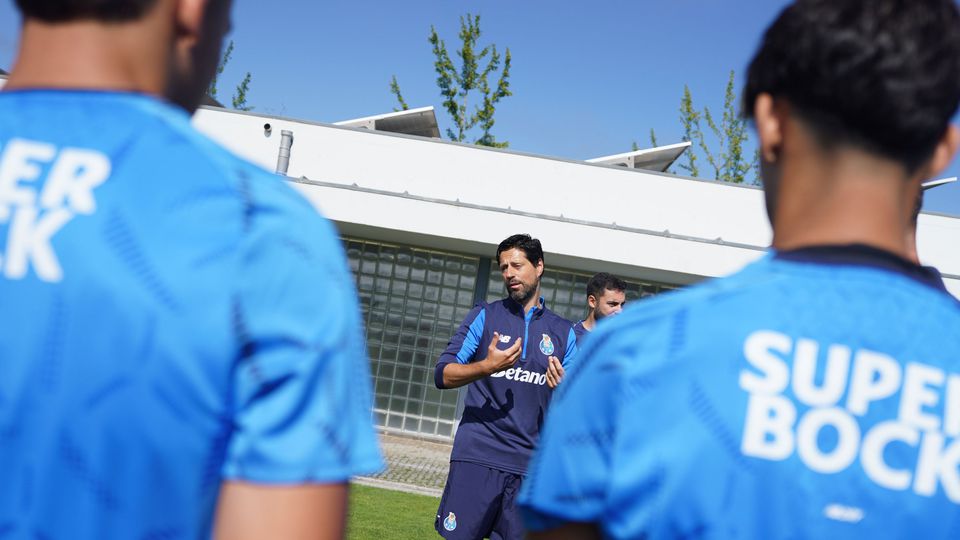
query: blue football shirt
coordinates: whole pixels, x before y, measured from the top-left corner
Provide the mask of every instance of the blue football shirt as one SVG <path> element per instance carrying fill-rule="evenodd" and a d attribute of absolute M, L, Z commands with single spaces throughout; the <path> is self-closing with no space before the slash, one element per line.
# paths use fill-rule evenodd
<path fill-rule="evenodd" d="M 622 315 L 599 327 L 587 341 L 577 365 L 557 391 L 519 502 L 530 530 L 545 530 L 568 522 L 596 522 L 606 538 L 958 538 L 960 526 L 960 308 L 936 277 L 889 254 L 862 246 L 813 248 L 770 255 L 735 275 L 628 307 Z"/>
<path fill-rule="evenodd" d="M 238 159 L 194 131 L 185 112 L 143 95 L 105 92 L 29 90 L 0 93 L 0 538 L 194 538 L 208 536 L 220 484 L 227 479 L 267 484 L 335 483 L 382 467 L 372 422 L 368 366 L 351 276 L 334 229 L 279 178 Z"/>

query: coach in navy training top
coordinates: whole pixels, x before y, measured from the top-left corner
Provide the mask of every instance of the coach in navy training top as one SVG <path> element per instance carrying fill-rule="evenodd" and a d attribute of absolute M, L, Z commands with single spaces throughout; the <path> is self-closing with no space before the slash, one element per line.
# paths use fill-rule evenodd
<path fill-rule="evenodd" d="M 437 517 L 436 530 L 446 538 L 522 538 L 524 534 L 513 501 L 536 443 L 552 393 L 576 354 L 576 339 L 571 323 L 547 309 L 540 294 L 540 280 L 543 270 L 543 253 L 539 241 L 527 235 L 513 235 L 498 245 L 497 258 L 509 296 L 497 302 L 479 304 L 471 310 L 437 363 L 434 380 L 439 389 L 454 388 L 468 384 L 465 407 L 452 451 L 450 472 Z"/>
<path fill-rule="evenodd" d="M 583 341 L 595 327 L 598 322 L 604 318 L 621 313 L 625 305 L 625 297 L 626 283 L 612 274 L 601 272 L 594 275 L 588 282 L 586 288 L 586 294 L 589 311 L 587 318 L 576 323 L 574 327 L 578 345 L 582 345 Z"/>

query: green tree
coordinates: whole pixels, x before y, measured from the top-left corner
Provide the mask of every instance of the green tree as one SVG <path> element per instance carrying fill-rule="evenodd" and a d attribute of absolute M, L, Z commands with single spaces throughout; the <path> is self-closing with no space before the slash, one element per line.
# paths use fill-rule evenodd
<path fill-rule="evenodd" d="M 393 93 L 397 99 L 401 108 L 400 109 L 394 108 L 394 111 L 405 110 L 410 109 L 403 97 L 397 81 L 395 74 L 391 80 L 390 87 L 391 93 Z"/>
<path fill-rule="evenodd" d="M 711 168 L 715 179 L 735 183 L 756 183 L 756 174 L 759 168 L 756 156 L 751 160 L 744 153 L 744 148 L 748 140 L 748 127 L 746 119 L 739 114 L 737 108 L 738 101 L 735 89 L 735 72 L 731 70 L 725 90 L 722 112 L 719 124 L 708 107 L 704 106 L 701 112 L 693 105 L 693 99 L 689 88 L 685 86 L 680 108 L 680 118 L 684 131 L 684 140 L 693 141 L 702 152 L 704 158 Z M 699 176 L 700 171 L 696 163 L 697 155 L 692 149 L 686 153 L 687 162 L 679 166 L 693 177 Z M 709 143 L 701 127 L 701 120 L 705 122 L 711 133 L 713 146 Z M 748 174 L 754 171 L 754 177 L 748 180 Z"/>
<path fill-rule="evenodd" d="M 685 161 L 676 165 L 689 176 L 701 177 L 701 166 L 697 161 L 703 159 L 712 171 L 714 179 L 735 183 L 758 184 L 759 166 L 759 151 L 749 158 L 744 152 L 749 139 L 748 123 L 737 111 L 738 100 L 735 90 L 735 72 L 731 70 L 725 90 L 721 119 L 718 124 L 710 108 L 705 106 L 700 110 L 694 104 L 692 94 L 689 87 L 685 85 L 679 108 L 679 118 L 683 133 L 682 141 L 690 141 L 694 145 L 684 153 Z M 650 137 L 653 146 L 657 146 L 655 132 L 651 129 Z M 705 123 L 709 131 L 705 134 L 701 123 Z"/>
<path fill-rule="evenodd" d="M 248 111 L 253 110 L 253 106 L 248 105 L 247 100 L 247 95 L 252 78 L 251 73 L 246 71 L 245 76 L 237 86 L 231 98 L 232 107 L 237 110 Z M 214 77 L 211 81 L 207 92 L 210 97 L 214 99 L 218 99 L 218 89 L 217 85 L 221 76 L 230 60 L 234 49 L 234 43 L 231 39 L 218 64 Z"/>
<path fill-rule="evenodd" d="M 687 85 L 685 85 L 680 107 L 680 116 L 681 124 L 684 130 L 683 141 L 693 141 L 696 139 L 703 140 L 703 135 L 700 126 L 700 119 L 701 113 L 697 111 L 693 104 L 692 95 Z M 691 148 L 685 153 L 686 163 L 679 165 L 680 169 L 686 171 L 690 176 L 699 177 L 699 168 L 695 151 Z"/>
<path fill-rule="evenodd" d="M 451 140 L 463 142 L 473 135 L 473 144 L 494 147 L 508 147 L 508 141 L 497 141 L 492 131 L 495 124 L 496 107 L 500 100 L 511 95 L 509 84 L 511 54 L 508 47 L 502 57 L 494 43 L 478 49 L 478 42 L 481 35 L 480 16 L 468 14 L 460 19 L 460 49 L 455 52 L 460 61 L 459 67 L 452 61 L 445 43 L 432 25 L 428 40 L 432 47 L 438 87 L 443 98 L 443 105 L 453 124 L 453 128 L 447 128 L 446 133 Z M 391 80 L 390 88 L 403 110 L 408 109 L 395 76 Z M 490 84 L 490 75 L 496 75 L 496 84 Z M 476 103 L 471 109 L 471 99 L 475 99 Z M 474 129 L 479 129 L 479 135 L 475 134 Z"/>

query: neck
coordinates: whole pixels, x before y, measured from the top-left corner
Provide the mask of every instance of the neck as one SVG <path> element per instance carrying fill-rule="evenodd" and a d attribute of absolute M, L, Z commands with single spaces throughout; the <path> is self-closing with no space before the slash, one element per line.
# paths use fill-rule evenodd
<path fill-rule="evenodd" d="M 528 313 L 533 307 L 539 306 L 540 300 L 540 289 L 539 284 L 532 295 L 525 301 L 523 305 L 523 309 L 524 313 Z"/>
<path fill-rule="evenodd" d="M 919 187 L 919 179 L 909 179 L 904 169 L 896 163 L 853 150 L 837 150 L 828 157 L 811 158 L 809 147 L 806 152 L 795 152 L 792 159 L 785 154 L 775 203 L 773 226 L 774 232 L 773 247 L 781 251 L 814 245 L 866 244 L 909 259 L 909 248 L 906 243 L 904 231 L 907 230 Z"/>
<path fill-rule="evenodd" d="M 157 66 L 169 66 L 173 53 L 172 49 L 164 44 L 170 43 L 172 29 L 164 26 L 162 17 L 145 16 L 138 21 L 119 23 L 105 23 L 88 20 L 55 24 L 29 19 L 23 25 L 19 53 L 6 88 L 60 88 L 116 90 L 162 95 L 168 80 L 167 69 L 157 69 Z"/>
<path fill-rule="evenodd" d="M 593 330 L 596 324 L 595 316 L 593 311 L 591 310 L 586 319 L 584 319 L 582 323 L 584 328 L 589 331 Z"/>

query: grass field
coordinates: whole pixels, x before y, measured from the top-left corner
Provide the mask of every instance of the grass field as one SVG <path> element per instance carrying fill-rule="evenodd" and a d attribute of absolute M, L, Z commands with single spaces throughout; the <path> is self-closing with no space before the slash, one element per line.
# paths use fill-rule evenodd
<path fill-rule="evenodd" d="M 351 488 L 347 540 L 413 540 L 439 538 L 433 527 L 436 511 L 439 504 L 439 498 L 400 492 L 353 484 Z"/>

